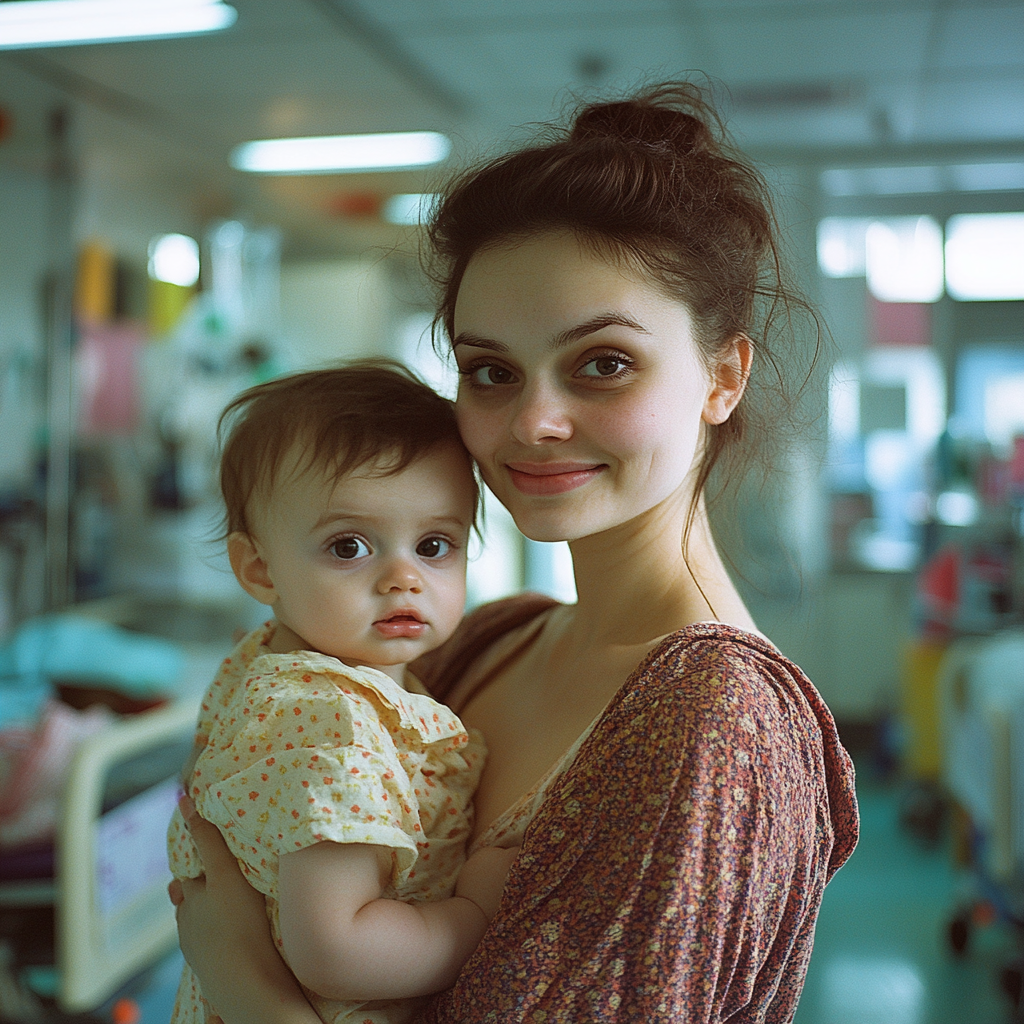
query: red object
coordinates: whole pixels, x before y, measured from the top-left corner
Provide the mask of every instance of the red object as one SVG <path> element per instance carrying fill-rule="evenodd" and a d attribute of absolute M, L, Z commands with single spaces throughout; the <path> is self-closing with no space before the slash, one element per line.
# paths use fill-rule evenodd
<path fill-rule="evenodd" d="M 349 193 L 341 193 L 333 197 L 330 202 L 330 211 L 336 216 L 357 218 L 378 216 L 382 205 L 382 197 L 376 193 L 370 192 L 353 192 Z"/>
<path fill-rule="evenodd" d="M 956 548 L 949 546 L 941 549 L 930 559 L 920 571 L 917 588 L 920 596 L 927 610 L 928 623 L 934 628 L 948 627 L 954 620 L 958 607 L 960 595 L 961 557 Z"/>
<path fill-rule="evenodd" d="M 983 927 L 993 924 L 996 919 L 996 910 L 992 903 L 987 901 L 983 901 L 974 907 L 972 916 L 975 924 Z"/>
<path fill-rule="evenodd" d="M 923 303 L 892 303 L 882 302 L 868 295 L 868 317 L 871 343 L 878 346 L 894 347 L 927 346 L 931 344 L 931 305 Z"/>
<path fill-rule="evenodd" d="M 6 108 L 0 106 L 0 142 L 5 141 L 13 132 L 14 121 L 13 117 Z"/>
<path fill-rule="evenodd" d="M 112 1024 L 137 1024 L 141 1019 L 141 1012 L 139 1006 L 134 1000 L 127 998 L 123 998 L 116 1001 L 111 1010 L 111 1018 Z"/>

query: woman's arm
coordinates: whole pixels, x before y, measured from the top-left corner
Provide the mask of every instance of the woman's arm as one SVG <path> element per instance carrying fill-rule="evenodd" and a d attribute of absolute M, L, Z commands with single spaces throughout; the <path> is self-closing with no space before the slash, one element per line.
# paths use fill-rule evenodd
<path fill-rule="evenodd" d="M 467 877 L 451 899 L 415 904 L 380 898 L 391 872 L 391 852 L 379 846 L 322 842 L 279 858 L 279 907 L 283 953 L 296 976 L 307 988 L 331 1000 L 365 1000 L 403 998 L 431 994 L 451 985 L 480 940 L 495 909 L 515 851 L 483 850 L 468 862 Z"/>
<path fill-rule="evenodd" d="M 278 954 L 271 935 L 264 896 L 248 885 L 217 828 L 197 815 L 192 801 L 183 797 L 180 806 L 207 873 L 202 877 L 171 882 L 170 895 L 175 904 L 181 950 L 201 983 L 203 994 L 226 1024 L 321 1024 L 320 1019 L 306 1000 L 297 981 Z"/>
<path fill-rule="evenodd" d="M 392 900 L 376 900 L 381 884 L 381 870 L 390 871 L 390 862 L 380 858 L 380 848 L 322 843 L 281 859 L 281 894 L 294 887 L 296 898 L 281 899 L 281 930 L 296 928 L 289 959 L 308 958 L 297 972 L 311 990 L 331 998 L 334 985 L 352 978 L 354 964 L 383 975 L 372 998 L 393 998 L 393 974 L 424 972 L 420 962 L 432 961 L 436 972 L 439 956 L 427 946 L 411 949 L 412 965 L 399 961 L 400 947 L 390 944 L 395 937 L 386 933 L 352 940 L 342 936 L 342 945 L 357 945 L 363 941 L 388 944 L 377 951 L 378 961 L 373 963 L 367 948 L 358 948 L 351 963 L 348 949 L 329 949 L 302 933 L 301 910 L 307 894 L 313 894 L 313 927 L 330 928 L 338 921 L 318 871 L 325 868 L 327 875 L 344 863 L 344 877 L 336 880 L 347 891 L 339 900 L 351 902 L 353 890 L 387 922 L 397 908 L 398 929 L 425 931 L 416 941 L 443 944 L 448 930 L 450 985 L 498 906 L 503 883 L 517 850 L 483 849 L 467 861 L 457 885 L 457 898 L 415 908 Z M 315 1024 L 319 1019 L 305 999 L 295 976 L 275 950 L 266 915 L 264 897 L 246 882 L 217 828 L 201 818 L 188 798 L 183 798 L 180 805 L 206 870 L 206 876 L 171 884 L 172 901 L 176 903 L 180 945 L 207 998 L 227 1024 Z M 457 927 L 463 918 L 472 922 L 468 931 Z M 304 878 L 306 866 L 319 877 Z M 332 864 L 334 853 L 343 854 Z"/>

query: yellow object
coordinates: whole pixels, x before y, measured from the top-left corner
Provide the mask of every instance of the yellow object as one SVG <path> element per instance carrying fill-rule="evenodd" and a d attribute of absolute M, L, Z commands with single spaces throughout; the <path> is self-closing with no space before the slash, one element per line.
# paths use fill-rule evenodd
<path fill-rule="evenodd" d="M 913 641 L 904 649 L 902 688 L 902 703 L 907 732 L 904 761 L 907 772 L 916 779 L 938 781 L 941 770 L 940 698 L 938 688 L 940 666 L 946 651 L 946 645 L 933 642 Z"/>
<path fill-rule="evenodd" d="M 155 338 L 167 335 L 173 328 L 185 310 L 194 293 L 194 288 L 149 278 L 148 322 L 151 333 Z"/>
<path fill-rule="evenodd" d="M 116 269 L 114 253 L 102 242 L 94 239 L 87 242 L 81 248 L 78 259 L 74 298 L 74 311 L 81 320 L 90 323 L 105 323 L 112 319 L 115 313 L 116 281 Z"/>

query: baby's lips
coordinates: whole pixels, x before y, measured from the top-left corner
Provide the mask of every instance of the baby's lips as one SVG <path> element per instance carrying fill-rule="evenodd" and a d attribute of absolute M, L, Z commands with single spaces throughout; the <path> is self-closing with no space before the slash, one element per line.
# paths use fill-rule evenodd
<path fill-rule="evenodd" d="M 410 621 L 415 622 L 424 623 L 425 619 L 417 610 L 409 608 L 404 608 L 395 610 L 382 617 L 378 622 Z"/>

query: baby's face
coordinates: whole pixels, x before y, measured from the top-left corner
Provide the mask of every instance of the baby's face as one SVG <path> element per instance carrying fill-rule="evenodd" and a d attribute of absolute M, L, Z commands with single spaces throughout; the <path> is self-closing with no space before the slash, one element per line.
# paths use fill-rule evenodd
<path fill-rule="evenodd" d="M 374 465 L 360 467 L 336 482 L 315 470 L 284 475 L 258 520 L 256 542 L 273 585 L 275 618 L 304 641 L 304 647 L 337 657 L 345 663 L 385 669 L 401 665 L 438 646 L 451 635 L 463 614 L 466 592 L 467 543 L 474 513 L 472 474 L 466 454 L 449 445 L 431 451 L 398 473 L 377 476 Z"/>

